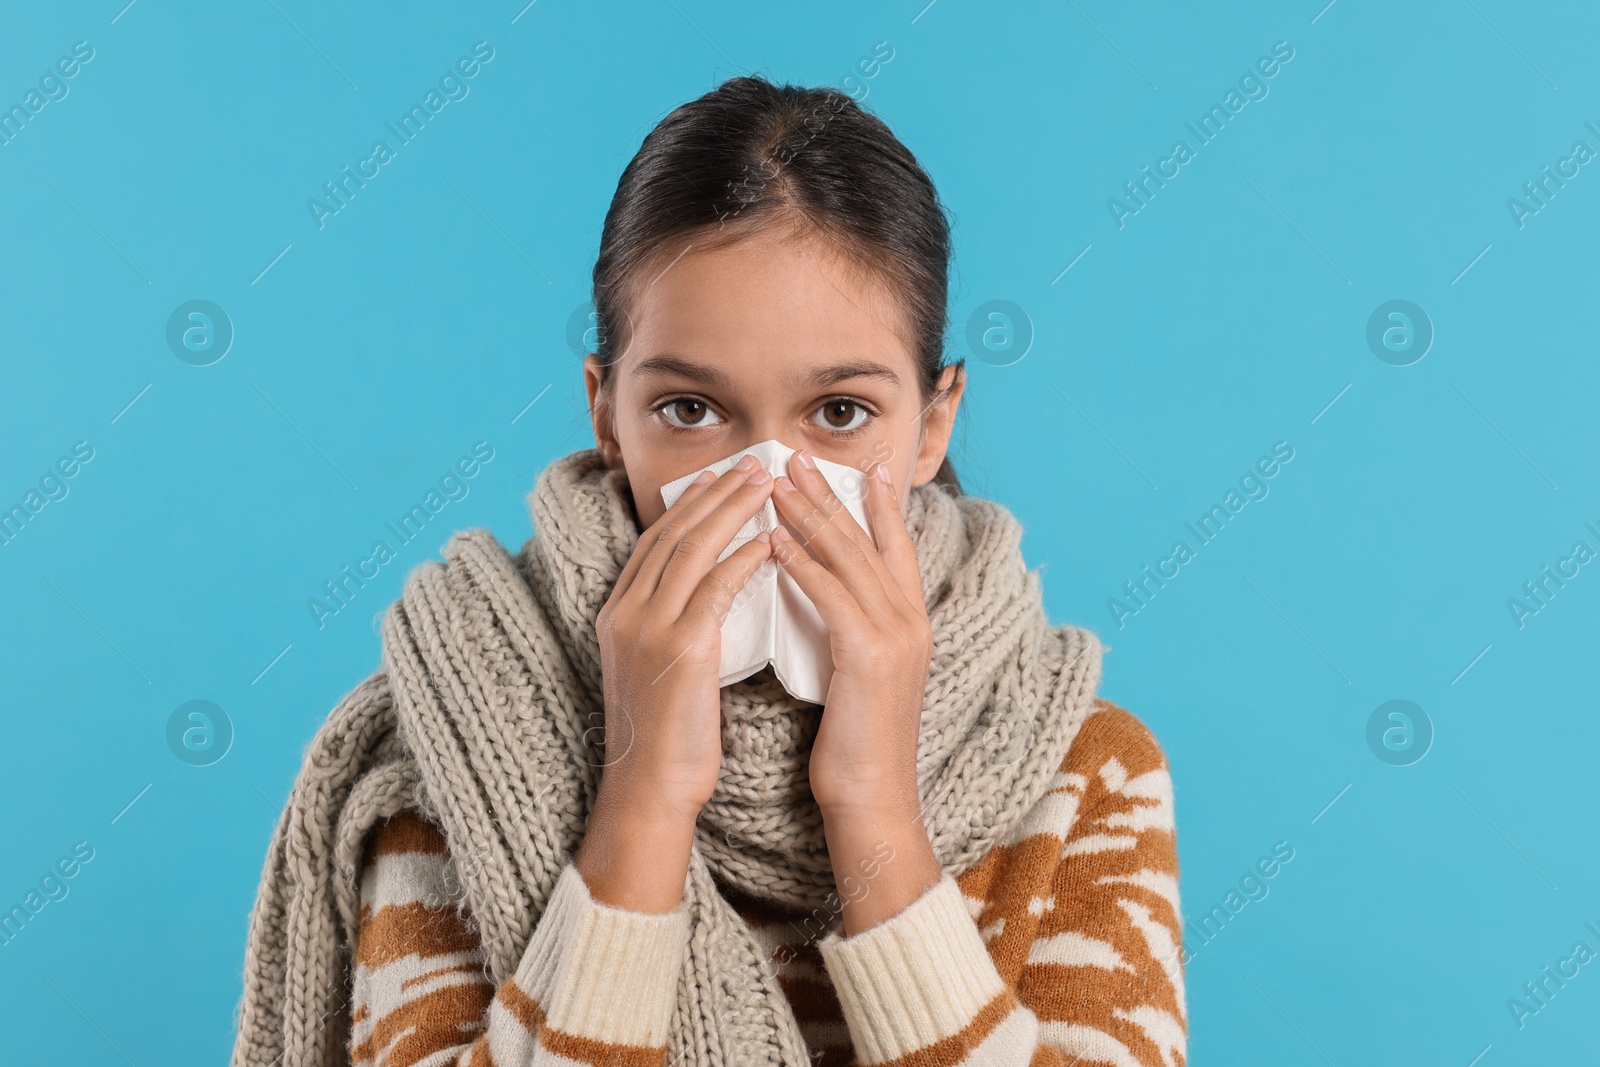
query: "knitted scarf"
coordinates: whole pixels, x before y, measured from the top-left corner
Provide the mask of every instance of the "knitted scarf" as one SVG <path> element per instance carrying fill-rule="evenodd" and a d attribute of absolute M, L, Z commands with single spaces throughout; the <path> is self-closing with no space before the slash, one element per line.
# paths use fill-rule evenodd
<path fill-rule="evenodd" d="M 272 838 L 250 921 L 232 1067 L 325 1067 L 347 1063 L 351 957 L 359 915 L 359 881 L 365 835 L 382 818 L 411 806 L 443 829 L 461 900 L 479 930 L 489 979 L 498 985 L 514 972 L 560 873 L 581 842 L 605 762 L 601 665 L 594 622 L 641 535 L 623 470 L 605 468 L 596 449 L 583 449 L 549 463 L 530 498 L 535 532 L 514 557 L 482 529 L 457 533 L 436 560 L 415 567 L 382 623 L 382 665 L 338 704 L 311 740 Z M 1002 505 L 928 484 L 912 489 L 907 513 L 934 638 L 917 752 L 917 769 L 926 829 L 942 870 L 959 875 L 1002 840 L 1045 792 L 1091 706 L 1100 675 L 1101 645 L 1091 631 L 1047 622 L 1037 577 L 1020 555 L 1020 524 Z M 772 968 L 718 885 L 837 920 L 838 904 L 819 811 L 809 791 L 807 760 L 824 708 L 789 697 L 768 669 L 721 689 L 724 755 L 719 781 L 697 824 L 685 894 L 691 933 L 670 1039 L 669 1060 L 702 1067 L 810 1066 L 799 1027 Z"/>

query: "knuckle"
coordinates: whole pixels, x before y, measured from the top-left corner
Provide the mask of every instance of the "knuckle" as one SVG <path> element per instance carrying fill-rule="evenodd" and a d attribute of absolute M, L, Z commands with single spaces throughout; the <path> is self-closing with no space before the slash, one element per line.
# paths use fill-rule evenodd
<path fill-rule="evenodd" d="M 731 600 L 736 590 L 733 582 L 725 571 L 713 571 L 705 576 L 701 584 L 701 592 L 704 597 L 714 604 Z"/>
<path fill-rule="evenodd" d="M 851 538 L 845 551 L 850 563 L 857 566 L 868 566 L 870 558 L 865 548 L 858 539 Z"/>
<path fill-rule="evenodd" d="M 675 555 L 691 556 L 698 553 L 706 544 L 706 536 L 698 530 L 685 532 L 679 539 L 673 550 Z"/>

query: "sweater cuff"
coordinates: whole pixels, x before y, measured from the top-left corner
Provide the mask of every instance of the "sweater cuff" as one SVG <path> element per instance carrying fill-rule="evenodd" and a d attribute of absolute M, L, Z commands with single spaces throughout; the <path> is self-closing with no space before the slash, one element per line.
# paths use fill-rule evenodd
<path fill-rule="evenodd" d="M 563 1033 L 610 1044 L 666 1047 L 688 941 L 690 921 L 686 900 L 666 913 L 650 913 L 616 907 L 594 900 L 580 872 L 569 859 L 557 881 L 529 949 L 519 966 L 518 981 L 545 1010 L 545 1026 Z"/>
<path fill-rule="evenodd" d="M 862 1063 L 871 1064 L 893 1060 L 955 1036 L 975 1021 L 982 1011 L 1008 991 L 987 950 L 954 876 L 947 874 L 898 914 L 848 938 L 835 929 L 817 943 L 843 1010 L 850 1034 Z"/>

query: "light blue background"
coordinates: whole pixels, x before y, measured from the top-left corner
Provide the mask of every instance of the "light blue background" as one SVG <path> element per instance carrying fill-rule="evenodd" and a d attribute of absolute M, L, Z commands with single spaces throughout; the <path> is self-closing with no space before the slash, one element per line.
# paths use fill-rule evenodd
<path fill-rule="evenodd" d="M 1206 912 L 1279 840 L 1295 857 L 1189 966 L 1195 1064 L 1533 1064 L 1592 1061 L 1600 1033 L 1600 962 L 1591 963 L 1519 1031 L 1506 1002 L 1600 924 L 1596 707 L 1600 566 L 1587 566 L 1519 630 L 1506 602 L 1600 523 L 1594 411 L 1600 166 L 1589 165 L 1519 230 L 1505 202 L 1600 124 L 1593 5 L 1470 0 L 1432 3 L 1033 4 L 815 3 L 764 14 L 708 0 L 407 5 L 101 0 L 10 9 L 0 39 L 0 104 L 12 105 L 79 39 L 96 55 L 1 153 L 0 503 L 9 508 L 78 440 L 95 456 L 0 554 L 6 759 L 0 905 L 9 909 L 79 840 L 95 857 L 0 955 L 6 1059 L 135 1066 L 222 1063 L 230 1049 L 248 915 L 273 824 L 311 733 L 379 657 L 371 621 L 454 529 L 483 525 L 514 546 L 531 532 L 524 497 L 544 463 L 592 441 L 567 322 L 585 300 L 604 213 L 622 166 L 664 113 L 738 71 L 837 85 L 880 39 L 895 49 L 866 97 L 929 169 L 956 219 L 951 352 L 965 355 L 967 316 L 985 300 L 1012 300 L 1032 321 L 1032 349 L 1009 367 L 974 359 L 955 460 L 967 486 L 1018 513 L 1054 619 L 1095 627 L 1109 646 L 1102 692 L 1152 726 L 1174 766 L 1185 910 Z M 470 489 L 320 631 L 306 603 L 480 439 L 496 450 Z M 305 204 L 480 39 L 496 51 L 469 87 L 320 231 Z M 1280 440 L 1295 450 L 1269 487 L 1121 629 L 1106 604 Z M 1169 147 L 1278 40 L 1295 58 L 1120 231 L 1105 202 Z M 191 298 L 221 304 L 237 329 L 231 352 L 208 368 L 181 363 L 164 342 L 168 315 Z M 1368 314 L 1391 298 L 1421 304 L 1437 331 L 1427 357 L 1406 368 L 1380 362 L 1364 341 Z M 237 733 L 223 761 L 197 769 L 167 749 L 167 717 L 192 698 L 222 705 Z M 1371 711 L 1400 697 L 1424 707 L 1437 735 L 1420 763 L 1387 766 L 1364 740 Z"/>

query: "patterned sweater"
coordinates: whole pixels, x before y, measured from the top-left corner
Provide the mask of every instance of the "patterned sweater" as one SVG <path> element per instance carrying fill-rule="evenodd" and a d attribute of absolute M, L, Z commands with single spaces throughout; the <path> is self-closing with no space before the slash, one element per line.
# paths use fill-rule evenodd
<path fill-rule="evenodd" d="M 1045 795 L 1011 835 L 958 877 L 947 874 L 900 913 L 846 938 L 837 921 L 823 937 L 784 908 L 719 887 L 765 948 L 820 1067 L 985 1065 L 1179 1067 L 1185 1063 L 1187 1031 L 1173 803 L 1168 767 L 1157 741 L 1135 716 L 1098 699 Z M 569 858 L 515 973 L 494 987 L 470 913 L 446 889 L 447 842 L 439 829 L 408 809 L 375 826 L 366 843 L 354 974 L 349 1058 L 355 1067 L 505 1067 L 517 1064 L 663 1066 L 688 935 L 686 906 L 657 915 L 595 902 Z"/>

